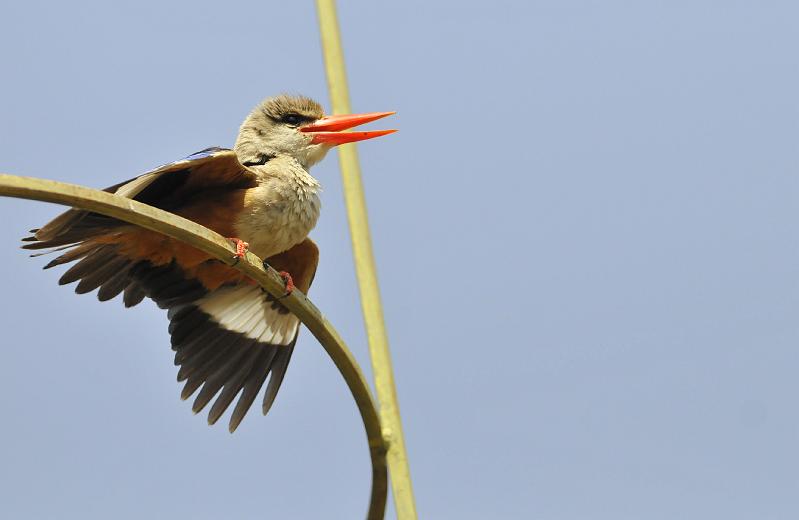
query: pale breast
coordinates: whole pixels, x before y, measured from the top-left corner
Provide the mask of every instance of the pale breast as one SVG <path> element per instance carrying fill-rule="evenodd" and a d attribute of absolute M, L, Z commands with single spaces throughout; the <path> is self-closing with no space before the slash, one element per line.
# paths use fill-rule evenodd
<path fill-rule="evenodd" d="M 236 226 L 241 239 L 249 243 L 252 252 L 263 259 L 282 252 L 303 241 L 316 224 L 320 213 L 321 203 L 318 194 L 321 189 L 319 183 L 297 164 L 295 165 L 283 165 L 279 172 L 274 171 L 277 164 L 273 165 L 272 174 L 265 176 L 258 187 L 248 190 L 244 210 L 239 216 Z"/>

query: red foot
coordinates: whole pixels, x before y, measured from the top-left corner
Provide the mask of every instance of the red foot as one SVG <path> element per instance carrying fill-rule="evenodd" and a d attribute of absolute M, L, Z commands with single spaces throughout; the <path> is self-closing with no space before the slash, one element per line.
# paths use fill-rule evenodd
<path fill-rule="evenodd" d="M 295 287 L 293 280 L 291 276 L 288 272 L 284 271 L 280 271 L 278 274 L 282 277 L 285 283 L 285 291 L 284 297 L 292 293 Z"/>
<path fill-rule="evenodd" d="M 236 251 L 234 255 L 236 262 L 245 256 L 247 251 L 249 247 L 249 244 L 237 238 L 229 238 L 234 244 L 236 248 Z"/>

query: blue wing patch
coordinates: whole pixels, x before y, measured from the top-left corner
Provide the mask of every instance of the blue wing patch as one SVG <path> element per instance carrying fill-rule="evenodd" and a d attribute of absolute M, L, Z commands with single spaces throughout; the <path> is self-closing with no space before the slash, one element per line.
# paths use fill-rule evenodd
<path fill-rule="evenodd" d="M 184 160 L 195 160 L 209 157 L 219 152 L 225 152 L 230 151 L 230 149 L 218 147 L 210 147 L 203 150 L 194 153 L 186 157 Z"/>
<path fill-rule="evenodd" d="M 163 164 L 145 173 L 156 173 L 165 170 L 171 169 L 177 166 L 182 166 L 189 162 L 208 158 L 220 153 L 221 152 L 231 152 L 231 149 L 219 147 L 210 147 L 194 153 L 182 159 L 172 162 Z"/>

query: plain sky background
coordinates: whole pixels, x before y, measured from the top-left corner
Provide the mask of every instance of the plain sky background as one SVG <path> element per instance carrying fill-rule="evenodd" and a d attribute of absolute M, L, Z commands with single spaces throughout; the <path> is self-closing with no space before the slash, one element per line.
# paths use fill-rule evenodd
<path fill-rule="evenodd" d="M 791 519 L 799 517 L 799 78 L 799 8 L 794 1 L 341 2 L 339 13 L 355 111 L 397 110 L 399 114 L 370 128 L 398 127 L 400 133 L 360 145 L 372 229 L 419 513 L 426 519 L 540 518 L 545 519 Z M 0 199 L 0 263 L 2 348 L 0 366 L 0 518 L 169 518 L 361 518 L 367 506 L 370 471 L 364 433 L 349 392 L 325 353 L 305 330 L 270 417 L 251 413 L 233 436 L 223 424 L 210 428 L 180 400 L 164 314 L 149 302 L 129 311 L 117 300 L 104 304 L 55 284 L 61 272 L 40 270 L 45 259 L 28 259 L 17 240 L 61 209 L 37 202 Z M 4 2 L 0 19 L 0 171 L 103 187 L 211 145 L 231 146 L 241 120 L 260 99 L 284 91 L 308 94 L 329 106 L 313 2 L 160 2 L 142 0 L 126 7 L 107 2 Z M 321 245 L 321 264 L 311 295 L 369 370 L 335 153 L 312 171 L 324 185 L 322 218 L 312 236 Z"/>

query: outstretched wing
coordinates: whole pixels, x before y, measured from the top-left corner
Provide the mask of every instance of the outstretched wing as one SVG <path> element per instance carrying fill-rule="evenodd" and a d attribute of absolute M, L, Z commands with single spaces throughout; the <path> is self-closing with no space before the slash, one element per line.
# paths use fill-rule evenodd
<path fill-rule="evenodd" d="M 193 154 L 182 160 L 166 164 L 132 179 L 109 187 L 105 191 L 133 199 L 165 210 L 174 212 L 190 203 L 193 197 L 209 190 L 231 190 L 244 189 L 255 186 L 257 181 L 255 175 L 240 163 L 233 150 L 213 147 Z M 24 249 L 43 249 L 74 244 L 107 233 L 117 227 L 128 225 L 122 221 L 93 212 L 71 208 L 40 228 L 31 231 L 35 234 L 25 239 Z"/>
<path fill-rule="evenodd" d="M 242 278 L 237 271 L 211 260 L 209 256 L 183 243 L 105 215 L 78 209 L 70 209 L 40 228 L 33 231 L 34 235 L 24 239 L 23 249 L 56 251 L 67 250 L 46 265 L 45 269 L 71 262 L 77 262 L 58 280 L 61 285 L 78 281 L 75 292 L 82 294 L 99 288 L 98 299 L 106 301 L 124 292 L 124 303 L 128 307 L 138 304 L 146 294 L 133 275 L 133 269 L 143 263 L 152 266 L 164 266 L 176 261 L 186 276 L 194 276 L 210 288 Z M 104 190 L 183 215 L 227 236 L 233 236 L 232 223 L 247 189 L 256 185 L 255 174 L 240 164 L 233 150 L 210 148 L 176 161 Z"/>
<path fill-rule="evenodd" d="M 147 296 L 168 311 L 175 362 L 179 367 L 178 381 L 186 381 L 181 398 L 187 398 L 199 389 L 193 408 L 197 413 L 216 396 L 209 414 L 209 423 L 214 424 L 237 396 L 241 394 L 230 419 L 230 431 L 235 430 L 268 378 L 263 404 L 264 414 L 269 410 L 285 374 L 298 333 L 299 321 L 258 286 L 230 267 L 189 246 L 116 219 L 84 210 L 72 209 L 60 215 L 25 239 L 24 249 L 64 251 L 44 268 L 75 262 L 59 280 L 60 285 L 78 281 L 76 292 L 87 293 L 97 289 L 98 300 L 106 301 L 122 293 L 125 306 L 134 306 Z M 230 228 L 247 189 L 257 185 L 255 174 L 240 164 L 233 150 L 211 148 L 177 161 L 105 190 L 186 216 L 226 236 L 234 236 Z M 276 268 L 290 272 L 300 290 L 307 292 L 317 265 L 318 251 L 313 242 L 307 240 L 267 261 Z"/>
<path fill-rule="evenodd" d="M 299 331 L 299 320 L 259 286 L 252 283 L 224 285 L 209 292 L 194 280 L 182 278 L 174 266 L 149 270 L 139 278 L 147 293 L 161 306 L 169 309 L 172 348 L 176 351 L 175 364 L 179 366 L 178 381 L 186 381 L 180 398 L 186 399 L 200 389 L 191 409 L 197 414 L 216 396 L 208 415 L 208 424 L 215 424 L 239 393 L 239 399 L 230 417 L 229 431 L 235 430 L 251 406 L 268 376 L 269 380 L 263 399 L 262 410 L 265 415 L 271 407 L 285 374 Z M 274 268 L 290 272 L 298 289 L 308 292 L 318 263 L 318 249 L 309 238 L 291 249 L 267 260 Z"/>
<path fill-rule="evenodd" d="M 180 367 L 177 381 L 186 381 L 180 398 L 187 399 L 199 390 L 191 409 L 197 414 L 212 400 L 216 398 L 208 414 L 208 424 L 215 424 L 238 395 L 239 399 L 230 417 L 228 428 L 232 433 L 237 428 L 268 378 L 262 406 L 264 416 L 269 411 L 286 373 L 300 326 L 299 320 L 259 286 L 251 282 L 223 285 L 210 291 L 194 278 L 187 277 L 180 267 L 173 264 L 157 267 L 141 265 L 134 269 L 133 276 L 160 308 L 168 309 L 169 325 L 176 365 Z M 310 238 L 286 251 L 267 260 L 276 269 L 290 272 L 298 289 L 306 293 L 310 288 L 319 258 L 319 251 Z"/>

